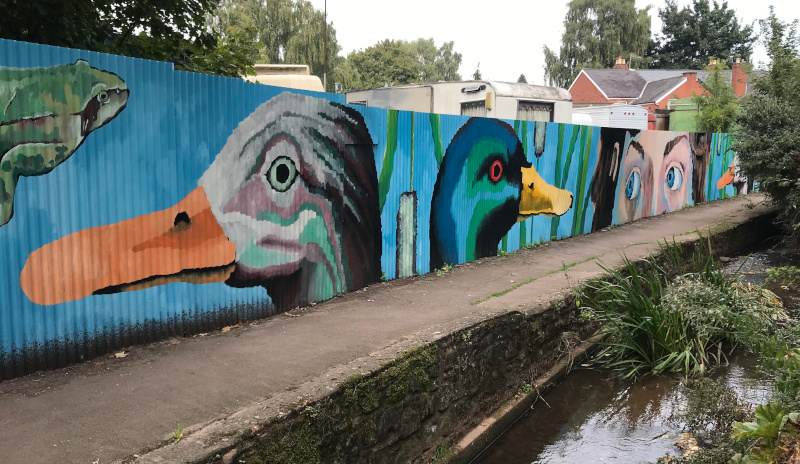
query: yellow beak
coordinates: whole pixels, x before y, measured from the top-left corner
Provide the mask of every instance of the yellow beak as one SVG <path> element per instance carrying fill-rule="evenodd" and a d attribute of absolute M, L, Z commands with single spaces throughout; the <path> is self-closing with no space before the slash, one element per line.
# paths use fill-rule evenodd
<path fill-rule="evenodd" d="M 522 189 L 519 210 L 518 221 L 522 221 L 533 215 L 542 215 L 550 217 L 559 216 L 563 215 L 571 208 L 573 200 L 573 196 L 571 192 L 556 187 L 545 182 L 535 169 L 535 167 L 522 167 Z"/>

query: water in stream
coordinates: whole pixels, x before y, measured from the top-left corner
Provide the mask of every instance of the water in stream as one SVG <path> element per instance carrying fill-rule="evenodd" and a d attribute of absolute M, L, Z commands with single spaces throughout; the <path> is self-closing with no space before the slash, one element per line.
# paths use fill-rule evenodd
<path fill-rule="evenodd" d="M 681 453 L 674 443 L 685 426 L 675 417 L 685 405 L 685 397 L 677 377 L 658 376 L 634 383 L 620 379 L 617 373 L 584 367 L 571 372 L 560 385 L 546 393 L 527 413 L 475 460 L 473 464 L 500 463 L 504 464 L 637 463 L 655 462 L 659 457 Z M 730 365 L 717 368 L 711 375 L 737 392 L 739 397 L 753 405 L 768 402 L 770 395 L 770 379 L 757 376 L 754 358 L 735 354 L 730 359 Z M 764 247 L 744 256 L 734 258 L 725 267 L 731 270 L 742 269 L 744 281 L 759 284 L 765 282 L 767 268 L 790 265 L 800 266 L 800 257 L 778 249 Z M 794 318 L 800 317 L 800 294 L 797 290 L 773 285 L 768 287 L 779 295 Z"/>

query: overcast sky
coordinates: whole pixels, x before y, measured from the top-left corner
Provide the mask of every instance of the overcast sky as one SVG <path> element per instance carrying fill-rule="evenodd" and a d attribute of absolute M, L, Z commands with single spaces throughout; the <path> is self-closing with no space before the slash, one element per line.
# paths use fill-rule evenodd
<path fill-rule="evenodd" d="M 543 45 L 558 51 L 568 0 L 500 0 L 477 2 L 473 0 L 403 0 L 395 3 L 376 0 L 327 0 L 328 19 L 334 24 L 343 56 L 354 50 L 364 49 L 384 39 L 414 40 L 418 38 L 433 38 L 437 46 L 449 40 L 455 41 L 455 50 L 464 55 L 459 74 L 467 80 L 480 61 L 480 69 L 484 79 L 515 82 L 521 73 L 525 74 L 529 83 L 543 84 Z M 786 22 L 800 18 L 800 0 L 728 0 L 729 8 L 734 9 L 740 19 L 748 23 L 768 16 L 770 3 L 775 6 L 776 14 Z M 662 0 L 635 0 L 638 9 L 650 5 L 651 27 L 652 32 L 660 32 L 661 24 L 656 11 L 665 4 Z M 763 46 L 756 48 L 754 62 L 767 61 Z M 315 7 L 322 10 L 326 0 L 310 0 Z M 692 0 L 678 0 L 679 6 L 689 4 Z"/>

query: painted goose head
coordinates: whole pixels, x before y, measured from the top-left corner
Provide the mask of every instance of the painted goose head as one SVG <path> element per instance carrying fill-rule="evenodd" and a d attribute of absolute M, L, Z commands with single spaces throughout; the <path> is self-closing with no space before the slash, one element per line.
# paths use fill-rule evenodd
<path fill-rule="evenodd" d="M 261 105 L 237 127 L 201 179 L 198 188 L 172 208 L 110 225 L 84 230 L 50 243 L 30 255 L 20 278 L 24 292 L 37 304 L 53 304 L 85 297 L 92 294 L 134 290 L 176 281 L 199 283 L 224 282 L 237 287 L 264 286 L 277 308 L 283 310 L 361 287 L 380 279 L 381 238 L 377 180 L 372 141 L 363 119 L 358 111 L 324 99 L 284 93 Z"/>
<path fill-rule="evenodd" d="M 460 128 L 448 146 L 435 183 L 432 201 L 430 234 L 431 246 L 431 268 L 435 269 L 445 264 L 456 264 L 497 254 L 498 244 L 515 223 L 534 215 L 557 216 L 565 214 L 572 206 L 572 193 L 546 183 L 526 158 L 521 142 L 512 128 L 500 120 L 484 118 L 473 118 Z"/>

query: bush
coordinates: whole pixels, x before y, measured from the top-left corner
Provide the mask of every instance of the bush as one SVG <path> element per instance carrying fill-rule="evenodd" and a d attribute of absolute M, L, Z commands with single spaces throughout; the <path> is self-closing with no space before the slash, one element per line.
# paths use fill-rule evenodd
<path fill-rule="evenodd" d="M 797 51 L 796 22 L 787 24 L 779 20 L 772 11 L 768 19 L 760 21 L 762 32 L 771 62 L 769 72 L 764 78 L 756 80 L 755 93 L 743 100 L 742 110 L 738 118 L 733 148 L 737 155 L 739 167 L 747 177 L 760 183 L 760 191 L 766 193 L 772 201 L 780 207 L 780 219 L 790 233 L 790 241 L 795 245 L 800 244 L 800 133 L 797 129 L 800 125 L 800 59 Z"/>
<path fill-rule="evenodd" d="M 601 331 L 603 348 L 597 359 L 609 367 L 624 370 L 626 379 L 664 372 L 681 372 L 687 374 L 702 374 L 712 365 L 725 361 L 723 345 L 733 343 L 744 343 L 747 347 L 766 344 L 765 334 L 771 333 L 776 321 L 787 320 L 786 315 L 774 294 L 761 288 L 737 283 L 734 276 L 725 274 L 710 254 L 704 259 L 702 251 L 692 259 L 694 271 L 679 277 L 671 287 L 668 282 L 670 274 L 652 258 L 639 265 L 625 259 L 623 272 L 604 268 L 608 274 L 607 279 L 589 282 L 584 290 L 582 311 L 594 314 L 603 327 Z M 668 247 L 665 251 L 667 263 L 675 260 L 668 257 L 677 251 Z"/>

